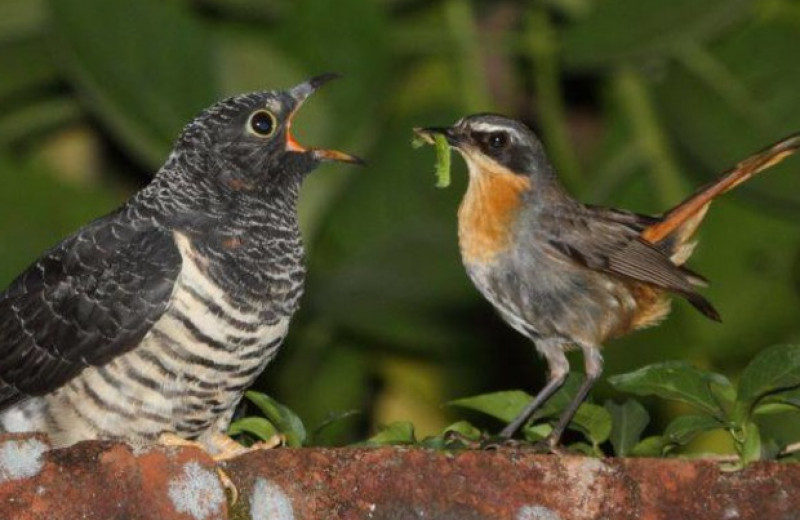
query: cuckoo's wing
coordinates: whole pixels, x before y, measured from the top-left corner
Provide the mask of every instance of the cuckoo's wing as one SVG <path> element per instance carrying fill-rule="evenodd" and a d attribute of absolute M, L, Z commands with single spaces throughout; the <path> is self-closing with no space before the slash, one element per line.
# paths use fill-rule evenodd
<path fill-rule="evenodd" d="M 693 272 L 672 262 L 667 252 L 640 238 L 641 231 L 656 218 L 622 211 L 586 207 L 585 211 L 549 216 L 555 220 L 548 228 L 559 230 L 547 239 L 552 252 L 565 256 L 586 267 L 625 279 L 643 283 L 679 294 L 685 298 L 702 313 L 712 319 L 719 321 L 719 315 L 710 302 L 694 290 L 694 285 L 702 284 L 704 280 Z"/>
<path fill-rule="evenodd" d="M 69 381 L 87 366 L 103 364 L 135 347 L 168 307 L 175 282 L 181 267 L 181 257 L 170 231 L 152 226 L 136 227 L 112 215 L 87 226 L 52 249 L 20 275 L 0 297 L 0 409 L 27 397 L 48 393 Z"/>

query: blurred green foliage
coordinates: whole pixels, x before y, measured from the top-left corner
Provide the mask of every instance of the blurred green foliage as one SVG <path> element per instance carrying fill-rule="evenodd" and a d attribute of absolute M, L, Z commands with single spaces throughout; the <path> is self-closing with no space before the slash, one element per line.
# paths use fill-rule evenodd
<path fill-rule="evenodd" d="M 365 437 L 365 429 L 396 419 L 411 419 L 420 433 L 439 431 L 454 418 L 443 402 L 487 391 L 540 388 L 544 367 L 526 341 L 504 326 L 470 285 L 457 258 L 455 211 L 465 184 L 464 166 L 455 160 L 453 186 L 446 191 L 433 188 L 431 150 L 413 151 L 409 144 L 412 126 L 448 124 L 467 113 L 491 110 L 521 118 L 538 130 L 567 186 L 584 201 L 658 213 L 741 158 L 800 127 L 800 4 L 792 0 L 337 0 L 0 0 L 0 280 L 5 283 L 63 235 L 119 204 L 160 166 L 183 124 L 218 97 L 243 91 L 286 87 L 320 72 L 340 71 L 346 78 L 317 95 L 298 117 L 296 127 L 301 141 L 353 151 L 369 160 L 363 170 L 328 165 L 310 177 L 304 189 L 301 212 L 310 268 L 306 297 L 280 357 L 263 375 L 259 388 L 295 409 L 307 424 L 322 424 L 330 412 L 357 409 L 363 413 L 325 428 L 316 442 L 341 442 Z M 630 371 L 656 361 L 682 359 L 736 378 L 745 363 L 768 345 L 800 340 L 800 161 L 792 159 L 714 204 L 701 235 L 703 240 L 690 265 L 715 283 L 706 293 L 722 313 L 724 324 L 711 323 L 679 301 L 666 324 L 613 343 L 605 350 L 607 374 Z M 654 401 L 649 412 L 660 432 L 677 410 Z M 725 449 L 713 435 L 701 437 L 696 449 Z M 800 423 L 792 418 L 779 427 L 800 432 Z M 595 396 L 610 396 L 608 385 L 600 385 Z"/>

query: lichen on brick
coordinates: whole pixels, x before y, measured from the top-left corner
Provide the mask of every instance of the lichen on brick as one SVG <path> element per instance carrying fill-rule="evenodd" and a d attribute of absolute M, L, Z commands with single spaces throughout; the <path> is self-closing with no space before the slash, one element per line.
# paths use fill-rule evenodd
<path fill-rule="evenodd" d="M 169 484 L 168 494 L 176 511 L 189 514 L 196 520 L 205 520 L 221 513 L 226 500 L 224 491 L 217 475 L 213 471 L 203 468 L 197 461 L 191 461 L 184 466 L 182 475 L 172 479 Z"/>
<path fill-rule="evenodd" d="M 518 510 L 515 516 L 515 520 L 562 520 L 560 516 L 554 511 L 544 506 L 532 505 L 525 505 Z"/>
<path fill-rule="evenodd" d="M 250 513 L 252 520 L 295 520 L 294 511 L 290 499 L 278 485 L 263 478 L 258 478 L 255 483 L 250 500 Z"/>
<path fill-rule="evenodd" d="M 0 444 L 0 483 L 8 481 L 32 477 L 36 475 L 42 470 L 44 463 L 42 456 L 50 447 L 41 440 L 34 438 L 19 440 L 9 440 Z"/>

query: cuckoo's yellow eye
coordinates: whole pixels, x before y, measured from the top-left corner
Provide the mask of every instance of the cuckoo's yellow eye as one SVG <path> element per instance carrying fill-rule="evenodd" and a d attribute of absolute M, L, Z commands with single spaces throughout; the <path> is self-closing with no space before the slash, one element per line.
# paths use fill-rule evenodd
<path fill-rule="evenodd" d="M 259 137 L 270 137 L 275 131 L 277 127 L 277 122 L 275 116 L 270 112 L 264 109 L 253 112 L 248 121 L 248 131 L 253 134 Z"/>

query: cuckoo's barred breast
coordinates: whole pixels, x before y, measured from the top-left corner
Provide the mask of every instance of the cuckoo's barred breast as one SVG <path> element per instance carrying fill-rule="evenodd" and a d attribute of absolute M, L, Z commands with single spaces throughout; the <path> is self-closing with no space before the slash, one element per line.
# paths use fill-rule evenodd
<path fill-rule="evenodd" d="M 277 314 L 259 304 L 232 303 L 222 290 L 208 275 L 203 263 L 184 236 L 176 233 L 176 241 L 184 263 L 175 285 L 170 307 L 135 349 L 101 366 L 87 368 L 67 384 L 50 394 L 25 401 L 6 411 L 0 418 L 3 428 L 10 431 L 35 430 L 49 432 L 55 445 L 68 445 L 87 438 L 119 438 L 153 440 L 166 431 L 188 438 L 195 438 L 205 433 L 224 431 L 245 388 L 249 386 L 276 353 L 288 330 L 289 316 Z M 302 286 L 298 279 L 285 298 L 298 299 Z"/>

